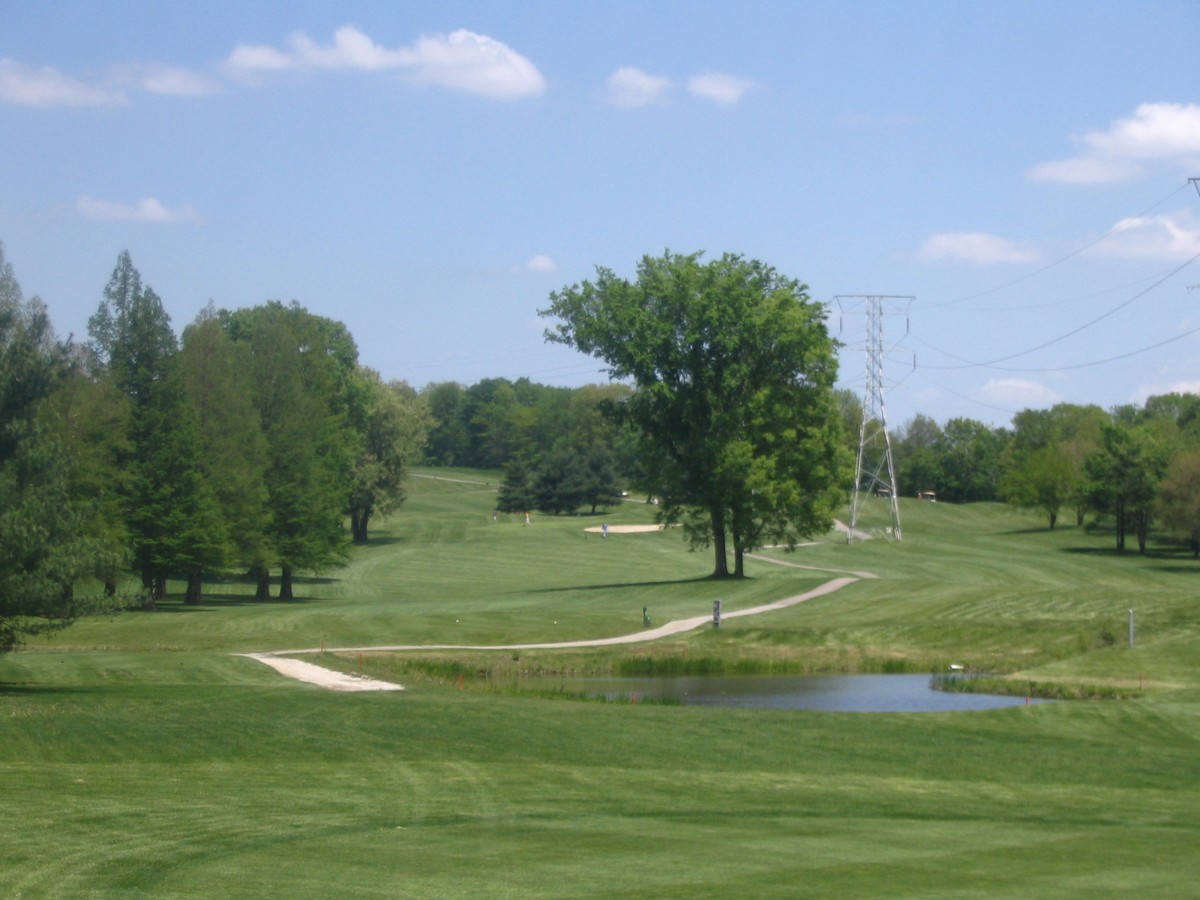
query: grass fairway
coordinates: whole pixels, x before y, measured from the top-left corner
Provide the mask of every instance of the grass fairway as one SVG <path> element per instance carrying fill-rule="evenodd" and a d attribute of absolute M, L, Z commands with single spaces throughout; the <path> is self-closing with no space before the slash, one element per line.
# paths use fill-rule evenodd
<path fill-rule="evenodd" d="M 345 569 L 301 582 L 298 602 L 254 604 L 249 584 L 211 583 L 204 607 L 96 618 L 0 660 L 0 779 L 7 815 L 0 837 L 0 893 L 6 896 L 638 896 L 1195 896 L 1200 869 L 1200 567 L 1184 554 L 1116 558 L 1110 536 L 1068 528 L 1046 533 L 1038 519 L 995 506 L 904 505 L 904 542 L 822 543 L 779 558 L 793 563 L 878 573 L 824 598 L 644 646 L 600 650 L 366 656 L 366 670 L 405 681 L 404 693 L 338 694 L 291 681 L 233 651 L 409 643 L 509 643 L 610 636 L 640 630 L 643 605 L 658 623 L 705 613 L 716 598 L 733 610 L 804 592 L 830 574 L 752 561 L 744 584 L 707 582 L 708 555 L 687 553 L 678 534 L 584 536 L 591 519 L 492 520 L 489 488 L 472 472 L 456 479 L 413 478 L 407 505 Z M 413 658 L 458 661 L 463 668 L 577 668 L 703 660 L 787 669 L 927 671 L 953 662 L 1007 674 L 1015 684 L 1125 685 L 1137 699 L 1068 702 L 954 714 L 846 714 L 595 703 L 514 695 L 431 676 Z M 628 504 L 607 518 L 612 525 L 650 521 L 644 504 Z M 1138 646 L 1125 647 L 1127 609 L 1137 610 Z M 329 663 L 358 667 L 354 654 Z"/>

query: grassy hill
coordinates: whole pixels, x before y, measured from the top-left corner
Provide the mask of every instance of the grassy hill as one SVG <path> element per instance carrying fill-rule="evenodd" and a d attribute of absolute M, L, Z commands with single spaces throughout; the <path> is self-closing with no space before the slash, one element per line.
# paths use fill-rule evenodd
<path fill-rule="evenodd" d="M 876 573 L 824 598 L 649 645 L 593 650 L 365 656 L 364 669 L 405 682 L 403 693 L 337 694 L 290 681 L 234 651 L 435 643 L 494 644 L 610 636 L 638 631 L 644 605 L 657 623 L 706 613 L 718 597 L 728 611 L 799 593 L 832 577 L 828 572 L 750 561 L 745 582 L 710 582 L 708 554 L 687 552 L 678 533 L 595 536 L 585 525 L 649 523 L 653 508 L 635 502 L 598 518 L 491 518 L 496 476 L 423 470 L 410 480 L 408 503 L 345 568 L 300 581 L 296 603 L 253 603 L 251 584 L 209 582 L 205 605 L 93 618 L 0 661 L 0 778 L 9 824 L 0 834 L 0 891 L 9 896 L 265 895 L 270 896 L 1078 896 L 1191 894 L 1200 870 L 1200 612 L 1195 599 L 1200 567 L 1182 551 L 1117 557 L 1109 535 L 1069 527 L 1047 532 L 1038 517 L 991 505 L 904 504 L 904 542 L 827 540 L 775 558 L 800 565 Z M 1132 699 L 1084 700 L 972 713 L 850 714 L 591 703 L 508 694 L 428 673 L 513 668 L 609 670 L 631 665 L 684 665 L 699 659 L 775 671 L 933 671 L 954 663 L 1050 688 L 1116 686 Z M 1137 644 L 1127 647 L 1127 615 L 1136 610 Z M 326 663 L 357 668 L 355 653 Z"/>

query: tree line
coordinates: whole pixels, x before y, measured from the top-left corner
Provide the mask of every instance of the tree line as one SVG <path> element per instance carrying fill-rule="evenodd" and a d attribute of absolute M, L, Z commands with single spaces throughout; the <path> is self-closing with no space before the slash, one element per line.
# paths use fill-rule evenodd
<path fill-rule="evenodd" d="M 614 420 L 611 411 L 626 401 L 633 391 L 623 384 L 594 385 L 572 388 L 547 386 L 522 379 L 488 378 L 467 387 L 451 381 L 429 385 L 422 392 L 433 421 L 424 455 L 428 465 L 498 470 L 504 472 L 496 509 L 508 513 L 539 511 L 552 514 L 569 514 L 583 509 L 592 514 L 619 501 L 625 488 L 638 488 L 642 481 L 633 431 Z"/>
<path fill-rule="evenodd" d="M 112 597 L 128 571 L 140 576 L 139 602 L 150 608 L 163 598 L 168 578 L 186 580 L 185 602 L 200 603 L 205 573 L 246 573 L 255 580 L 257 600 L 270 599 L 272 572 L 278 572 L 278 598 L 292 599 L 294 574 L 341 564 L 353 543 L 367 542 L 371 521 L 403 503 L 405 474 L 412 463 L 504 471 L 496 506 L 502 511 L 597 512 L 629 491 L 657 500 L 659 521 L 680 524 L 692 547 L 713 549 L 715 576 L 742 575 L 744 554 L 767 543 L 789 545 L 828 529 L 850 491 L 862 410 L 853 393 L 835 390 L 837 345 L 804 285 L 757 261 L 730 254 L 706 262 L 697 254 L 643 257 L 632 281 L 599 267 L 596 278 L 555 291 L 542 315 L 555 320 L 546 337 L 607 362 L 614 383 L 566 389 L 494 377 L 470 386 L 445 381 L 416 392 L 360 364 L 354 339 L 343 324 L 278 300 L 235 311 L 207 307 L 176 337 L 159 296 L 141 278 L 128 253 L 121 253 L 89 326 L 87 343 L 57 340 L 41 300 L 26 300 L 0 246 L 0 648 L 11 649 L 24 636 L 64 624 L 93 601 L 76 599 L 75 584 L 92 578 Z M 893 442 L 899 488 L 905 494 L 931 491 L 950 502 L 1004 500 L 1043 512 L 1052 528 L 1063 510 L 1112 520 L 1119 550 L 1133 534 L 1142 553 L 1155 522 L 1185 537 L 1200 556 L 1200 396 L 1171 394 L 1109 411 L 1071 404 L 1020 412 L 1008 429 L 956 417 L 942 426 L 920 414 L 900 428 Z"/>
<path fill-rule="evenodd" d="M 1117 550 L 1125 550 L 1127 537 L 1134 537 L 1139 552 L 1145 553 L 1152 527 L 1158 526 L 1187 541 L 1194 554 L 1200 557 L 1200 395 L 1174 393 L 1150 397 L 1143 405 L 1126 404 L 1107 411 L 1096 405 L 1058 404 L 1049 409 L 1020 411 L 1013 417 L 1011 427 L 999 428 L 966 418 L 952 418 L 942 426 L 920 413 L 898 430 L 892 443 L 899 492 L 910 497 L 929 490 L 949 502 L 1003 501 L 1042 513 L 1051 529 L 1066 512 L 1081 526 L 1089 516 L 1113 526 Z"/>
<path fill-rule="evenodd" d="M 311 313 L 296 303 L 269 302 L 250 309 L 216 310 L 211 303 L 177 338 L 158 294 L 143 282 L 128 253 L 121 253 L 90 322 L 88 343 L 58 340 L 40 299 L 26 300 L 0 246 L 0 574 L 0 648 L 9 649 L 23 636 L 67 622 L 86 605 L 75 599 L 75 585 L 84 578 L 96 579 L 112 597 L 127 570 L 140 576 L 139 603 L 150 608 L 164 596 L 168 577 L 186 580 L 186 603 L 200 603 L 204 573 L 245 572 L 255 577 L 258 599 L 270 598 L 270 572 L 279 572 L 278 599 L 292 599 L 294 572 L 334 566 L 345 560 L 350 542 L 366 542 L 371 520 L 404 502 L 403 481 L 408 467 L 419 460 L 430 422 L 426 401 L 404 383 L 385 383 L 377 373 L 359 363 L 355 342 L 343 324 Z"/>

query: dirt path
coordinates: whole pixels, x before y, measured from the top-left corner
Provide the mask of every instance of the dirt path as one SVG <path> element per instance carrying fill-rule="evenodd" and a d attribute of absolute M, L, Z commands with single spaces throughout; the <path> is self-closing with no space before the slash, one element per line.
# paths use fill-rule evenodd
<path fill-rule="evenodd" d="M 402 686 L 369 678 L 343 674 L 292 657 L 322 653 L 386 652 L 442 650 L 501 651 L 544 649 L 564 649 L 598 647 L 647 642 L 697 629 L 712 623 L 712 614 L 706 614 L 675 621 L 629 634 L 606 638 L 566 641 L 495 645 L 436 644 L 415 645 L 409 644 L 378 645 L 359 647 L 310 648 L 258 653 L 239 654 L 272 667 L 283 675 L 333 690 L 355 691 L 403 690 Z M 721 613 L 723 620 L 755 615 L 787 608 L 814 598 L 825 596 L 863 579 L 878 577 L 869 572 L 848 572 L 804 593 L 746 609 Z M 811 570 L 830 571 L 754 555 L 758 561 Z"/>

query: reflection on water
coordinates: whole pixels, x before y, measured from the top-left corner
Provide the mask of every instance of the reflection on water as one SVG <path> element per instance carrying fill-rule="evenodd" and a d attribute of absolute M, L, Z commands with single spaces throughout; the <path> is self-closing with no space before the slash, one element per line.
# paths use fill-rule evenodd
<path fill-rule="evenodd" d="M 555 690 L 614 700 L 665 700 L 685 705 L 796 710 L 800 709 L 854 712 L 928 712 L 989 709 L 1027 704 L 1026 698 L 994 695 L 933 691 L 929 675 L 818 675 L 814 676 L 700 676 L 645 678 L 539 678 L 519 680 L 518 686 L 535 690 Z"/>

